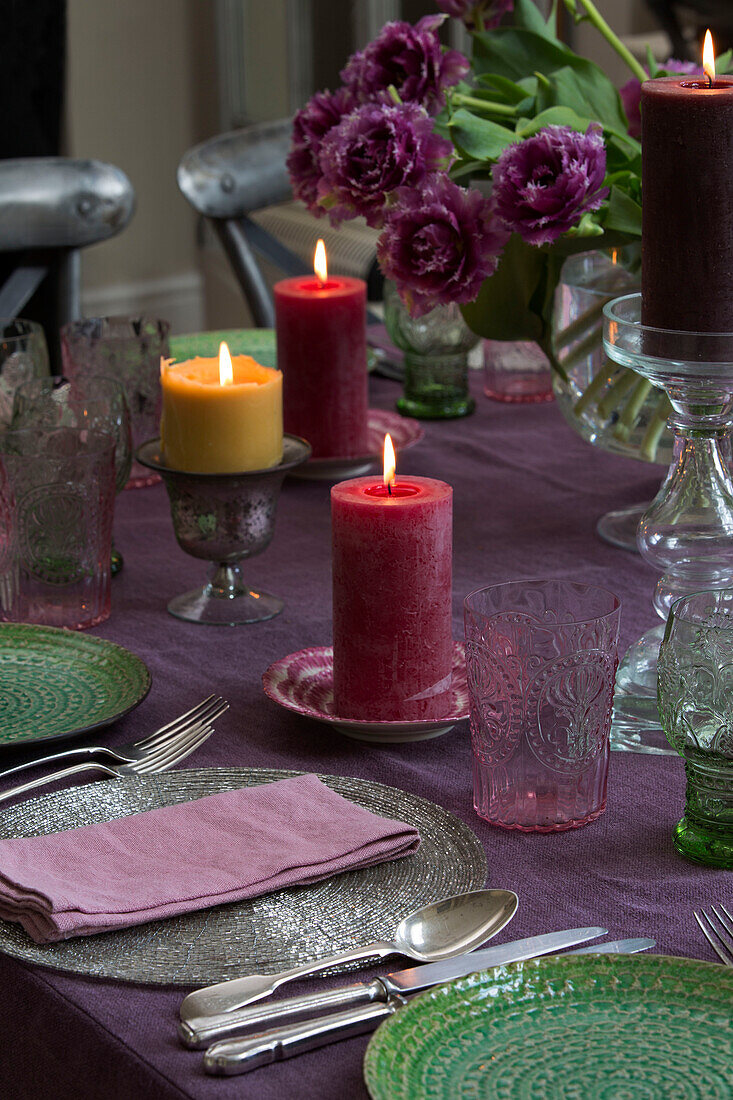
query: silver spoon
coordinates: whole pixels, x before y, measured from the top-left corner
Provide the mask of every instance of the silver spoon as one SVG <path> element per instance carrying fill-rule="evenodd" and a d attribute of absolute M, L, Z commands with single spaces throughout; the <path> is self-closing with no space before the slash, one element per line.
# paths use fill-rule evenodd
<path fill-rule="evenodd" d="M 404 918 L 399 924 L 393 941 L 379 941 L 298 966 L 275 975 L 250 975 L 206 987 L 185 996 L 180 1008 L 180 1018 L 184 1020 L 233 1011 L 267 996 L 284 983 L 321 971 L 369 957 L 383 957 L 394 954 L 401 954 L 422 962 L 436 961 L 469 952 L 497 934 L 513 917 L 519 904 L 515 892 L 504 890 L 480 890 L 454 896 L 424 907 Z"/>

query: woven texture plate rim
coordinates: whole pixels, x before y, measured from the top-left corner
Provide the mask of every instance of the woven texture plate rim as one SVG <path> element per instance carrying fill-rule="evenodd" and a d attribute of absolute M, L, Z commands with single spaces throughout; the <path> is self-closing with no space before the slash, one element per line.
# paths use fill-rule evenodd
<path fill-rule="evenodd" d="M 589 955 L 548 956 L 473 974 L 421 994 L 385 1022 L 370 1040 L 364 1059 L 364 1077 L 372 1100 L 437 1100 L 476 1095 L 485 1100 L 542 1095 L 543 1100 L 568 1100 L 581 1095 L 586 1100 L 606 1100 L 626 1094 L 662 1100 L 669 1096 L 720 1100 L 731 1095 L 729 1070 L 733 1047 L 729 1024 L 733 990 L 733 973 L 715 963 L 664 955 Z M 727 1044 L 714 1020 L 728 1022 Z M 682 1084 L 697 1075 L 693 1089 L 686 1092 Z M 706 1088 L 698 1089 L 705 1072 L 709 1075 Z M 641 1074 L 646 1088 L 635 1092 Z M 689 1033 L 699 1023 L 693 1039 Z"/>
<path fill-rule="evenodd" d="M 400 818 L 418 826 L 423 841 L 415 856 L 336 876 L 310 886 L 294 887 L 258 898 L 114 932 L 47 945 L 35 945 L 19 926 L 0 921 L 0 950 L 19 959 L 75 973 L 140 983 L 187 986 L 208 984 L 241 975 L 245 961 L 249 969 L 273 973 L 291 965 L 392 935 L 402 917 L 420 906 L 457 892 L 482 888 L 486 880 L 486 855 L 471 828 L 443 807 L 399 789 L 355 777 L 321 775 L 321 779 L 344 796 L 382 815 Z M 116 817 L 233 788 L 303 774 L 289 769 L 207 768 L 104 781 L 56 792 L 7 808 L 0 820 L 0 837 L 30 835 Z"/>
<path fill-rule="evenodd" d="M 12 684 L 7 688 L 0 731 L 0 749 L 71 738 L 105 727 L 132 711 L 145 699 L 151 687 L 151 673 L 142 659 L 121 645 L 99 637 L 54 627 L 9 622 L 0 624 L 0 674 L 12 664 Z M 35 692 L 24 688 L 21 670 L 23 666 L 34 669 L 34 658 L 42 664 L 43 692 Z M 81 724 L 73 709 L 69 715 L 69 694 L 82 693 L 76 704 L 76 711 L 87 713 L 92 707 L 90 719 Z M 124 671 L 119 681 L 120 694 L 116 703 L 109 700 L 109 678 Z M 20 694 L 14 719 L 11 710 L 11 688 Z M 49 733 L 38 732 L 44 721 L 53 724 Z M 57 667 L 62 674 L 58 686 L 51 677 Z M 81 677 L 75 670 L 73 658 L 87 675 Z M 38 699 L 41 706 L 34 710 L 33 705 Z"/>

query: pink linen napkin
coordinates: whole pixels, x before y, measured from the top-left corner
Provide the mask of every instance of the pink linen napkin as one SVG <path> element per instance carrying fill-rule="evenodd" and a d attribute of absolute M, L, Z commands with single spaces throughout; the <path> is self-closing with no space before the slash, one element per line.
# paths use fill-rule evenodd
<path fill-rule="evenodd" d="M 0 840 L 0 918 L 19 922 L 38 944 L 133 925 L 268 893 L 292 885 L 315 882 L 342 872 L 413 854 L 420 842 L 417 830 L 401 822 L 380 817 L 342 798 L 313 775 L 303 775 L 255 787 L 225 791 L 193 801 L 50 835 Z"/>

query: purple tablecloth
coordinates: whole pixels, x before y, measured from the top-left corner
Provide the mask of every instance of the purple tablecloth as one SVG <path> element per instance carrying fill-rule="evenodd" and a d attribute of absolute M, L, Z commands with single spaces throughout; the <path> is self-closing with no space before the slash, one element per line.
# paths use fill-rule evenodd
<path fill-rule="evenodd" d="M 502 940 L 574 925 L 604 924 L 614 936 L 652 935 L 660 952 L 715 960 L 693 921 L 692 907 L 731 898 L 731 876 L 684 861 L 674 851 L 670 834 L 683 806 L 684 778 L 680 759 L 612 754 L 607 813 L 589 827 L 555 835 L 519 835 L 487 826 L 472 811 L 469 727 L 465 721 L 437 740 L 388 747 L 355 742 L 326 727 L 283 711 L 263 696 L 260 676 L 269 663 L 293 650 L 331 642 L 329 484 L 291 480 L 284 485 L 273 544 L 249 568 L 252 583 L 285 598 L 285 611 L 270 623 L 234 628 L 201 627 L 173 620 L 165 611 L 166 598 L 200 582 L 206 565 L 185 556 L 175 544 L 164 488 L 124 492 L 117 507 L 116 542 L 125 559 L 124 572 L 114 581 L 112 617 L 96 633 L 130 648 L 146 661 L 153 675 L 152 691 L 140 708 L 105 734 L 111 744 L 148 732 L 212 690 L 223 694 L 232 704 L 213 737 L 187 764 L 191 766 L 283 767 L 368 778 L 405 789 L 444 806 L 470 825 L 486 848 L 490 886 L 516 890 L 521 900 L 518 913 Z M 603 584 L 622 598 L 622 647 L 656 621 L 650 603 L 656 575 L 636 555 L 611 548 L 595 537 L 595 521 L 605 510 L 649 499 L 658 487 L 661 470 L 595 450 L 573 434 L 554 405 L 508 406 L 485 400 L 474 377 L 478 411 L 469 419 L 427 425 L 423 442 L 400 457 L 399 471 L 443 478 L 454 486 L 454 632 L 462 637 L 462 599 L 474 586 L 516 578 L 561 575 Z M 101 1098 L 247 1097 L 280 1100 L 284 1097 L 365 1098 L 361 1067 L 367 1037 L 354 1039 L 226 1081 L 204 1075 L 201 1055 L 179 1047 L 175 1034 L 180 991 L 71 977 L 0 956 L 3 1020 L 0 1094 L 15 1100 L 39 1096 Z M 372 404 L 390 408 L 399 392 L 396 384 L 372 379 Z"/>

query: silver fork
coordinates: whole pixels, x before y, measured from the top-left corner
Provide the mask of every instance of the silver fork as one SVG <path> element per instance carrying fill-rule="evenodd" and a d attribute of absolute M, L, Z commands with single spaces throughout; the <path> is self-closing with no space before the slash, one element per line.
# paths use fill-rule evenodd
<path fill-rule="evenodd" d="M 0 782 L 22 771 L 51 763 L 56 763 L 76 757 L 95 758 L 100 756 L 112 763 L 131 763 L 142 758 L 153 748 L 160 747 L 196 726 L 212 722 L 228 708 L 228 703 L 222 698 L 212 694 L 194 707 L 160 728 L 152 734 L 140 740 L 113 747 L 99 745 L 74 747 L 40 758 L 29 760 L 0 773 Z"/>
<path fill-rule="evenodd" d="M 214 731 L 211 725 L 196 724 L 177 737 L 157 746 L 137 760 L 120 764 L 91 760 L 67 767 L 27 782 L 0 793 L 0 801 L 21 795 L 37 787 L 91 771 L 101 772 L 105 775 L 113 777 L 166 771 L 182 761 L 202 745 Z"/>
<path fill-rule="evenodd" d="M 696 920 L 708 942 L 724 964 L 728 966 L 733 966 L 733 917 L 721 902 L 719 910 L 715 905 L 711 905 L 712 916 L 703 909 L 699 911 L 693 911 Z"/>

